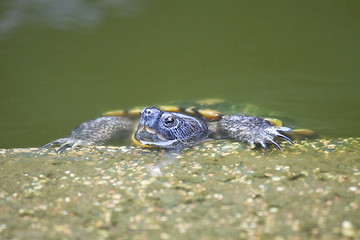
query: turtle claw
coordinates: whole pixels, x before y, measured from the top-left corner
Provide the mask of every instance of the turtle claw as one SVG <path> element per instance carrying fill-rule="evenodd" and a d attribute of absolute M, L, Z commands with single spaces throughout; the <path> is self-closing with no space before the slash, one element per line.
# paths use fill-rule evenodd
<path fill-rule="evenodd" d="M 271 139 L 269 139 L 269 143 L 270 142 L 274 145 L 275 145 L 277 149 L 281 151 L 282 149 L 280 145 L 278 143 Z"/>
<path fill-rule="evenodd" d="M 259 141 L 260 145 L 262 146 L 265 151 L 266 151 L 268 147 L 265 141 Z"/>
<path fill-rule="evenodd" d="M 39 150 L 41 151 L 54 145 L 56 145 L 60 144 L 57 140 L 49 143 L 48 143 L 41 147 L 40 148 Z"/>
<path fill-rule="evenodd" d="M 265 129 L 266 134 L 267 132 L 266 141 L 269 142 L 274 145 L 277 149 L 281 151 L 282 149 L 280 145 L 273 139 L 277 137 L 278 137 L 283 139 L 293 145 L 294 144 L 292 140 L 288 137 L 282 134 L 282 133 L 289 132 L 287 133 L 292 132 L 290 128 L 286 127 L 283 127 L 271 126 Z M 263 145 L 259 140 L 259 142 L 263 147 Z"/>
<path fill-rule="evenodd" d="M 62 145 L 56 150 L 57 154 L 61 154 L 64 150 L 68 148 L 72 148 L 72 145 L 68 143 L 66 143 Z"/>
<path fill-rule="evenodd" d="M 39 149 L 41 151 L 55 145 L 61 145 L 61 146 L 65 144 L 67 141 L 68 143 L 68 138 L 61 138 L 46 144 Z"/>
<path fill-rule="evenodd" d="M 276 137 L 282 138 L 288 142 L 293 145 L 294 144 L 292 140 L 288 137 L 282 134 L 284 132 L 291 132 L 291 129 L 286 127 L 281 127 L 271 126 L 269 130 L 268 132 L 267 130 L 268 135 L 266 141 L 269 142 L 275 146 L 278 150 L 282 151 L 282 150 L 281 146 L 273 139 Z M 266 149 L 264 146 L 260 141 L 259 143 L 264 147 L 265 151 Z"/>
<path fill-rule="evenodd" d="M 276 136 L 284 139 L 293 145 L 294 144 L 292 140 L 288 137 L 284 135 L 279 133 L 279 134 Z"/>
<path fill-rule="evenodd" d="M 277 132 L 274 135 L 274 137 L 278 137 L 283 139 L 290 143 L 290 144 L 294 145 L 293 141 L 288 137 L 287 136 L 282 134 L 283 133 L 290 133 L 293 131 L 289 128 L 285 127 L 281 127 L 279 128 L 275 126 L 278 129 L 274 130 Z"/>
<path fill-rule="evenodd" d="M 82 145 L 86 145 L 83 141 L 70 138 L 62 138 L 57 140 L 56 140 L 47 144 L 46 144 L 40 148 L 40 151 L 44 149 L 48 148 L 55 145 L 59 145 L 61 146 L 56 149 L 57 154 L 61 154 L 65 149 L 70 148 L 74 148 L 77 146 Z"/>

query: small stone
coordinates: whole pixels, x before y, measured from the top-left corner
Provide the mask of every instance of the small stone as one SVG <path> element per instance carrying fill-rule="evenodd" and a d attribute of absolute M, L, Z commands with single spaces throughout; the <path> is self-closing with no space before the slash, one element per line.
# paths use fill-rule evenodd
<path fill-rule="evenodd" d="M 342 231 L 341 231 L 344 236 L 349 237 L 354 237 L 355 235 L 355 231 L 353 226 L 351 222 L 349 221 L 343 221 L 342 224 Z"/>
<path fill-rule="evenodd" d="M 270 210 L 271 213 L 275 213 L 278 212 L 279 209 L 275 207 L 271 207 Z"/>
<path fill-rule="evenodd" d="M 275 181 L 280 181 L 282 179 L 279 177 L 272 177 L 272 180 Z"/>
<path fill-rule="evenodd" d="M 160 239 L 170 239 L 170 235 L 166 233 L 161 233 L 160 237 L 162 238 Z"/>

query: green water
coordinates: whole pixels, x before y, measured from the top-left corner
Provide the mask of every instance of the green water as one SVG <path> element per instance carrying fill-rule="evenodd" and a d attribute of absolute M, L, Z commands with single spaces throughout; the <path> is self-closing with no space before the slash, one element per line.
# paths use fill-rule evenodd
<path fill-rule="evenodd" d="M 105 111 L 139 105 L 149 105 L 182 99 L 223 98 L 236 103 L 252 103 L 284 114 L 301 122 L 303 127 L 311 128 L 328 137 L 360 137 L 359 119 L 360 81 L 360 2 L 356 0 L 342 1 L 208 1 L 100 1 L 71 1 L 62 3 L 50 0 L 45 2 L 12 0 L 3 0 L 0 4 L 0 137 L 0 148 L 40 146 L 54 139 L 67 135 L 71 128 L 84 121 L 96 117 Z"/>

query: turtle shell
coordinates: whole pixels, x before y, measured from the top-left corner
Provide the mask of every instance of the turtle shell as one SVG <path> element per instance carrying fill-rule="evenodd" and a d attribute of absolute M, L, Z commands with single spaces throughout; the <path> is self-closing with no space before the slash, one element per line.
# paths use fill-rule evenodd
<path fill-rule="evenodd" d="M 198 104 L 200 103 L 189 105 L 190 104 L 178 103 L 180 104 L 166 105 L 159 105 L 155 106 L 158 110 L 169 112 L 174 112 L 187 114 L 193 116 L 200 116 L 209 121 L 215 121 L 220 120 L 223 115 L 221 112 L 204 104 Z M 129 118 L 133 119 L 138 118 L 141 112 L 144 107 L 136 107 L 126 110 L 116 110 L 107 112 L 102 115 L 105 116 L 120 116 Z"/>
<path fill-rule="evenodd" d="M 220 120 L 225 115 L 238 114 L 251 115 L 261 117 L 270 122 L 275 126 L 280 127 L 284 125 L 292 127 L 292 129 L 296 125 L 295 121 L 275 111 L 269 111 L 252 104 L 232 104 L 231 102 L 220 99 L 203 99 L 205 100 L 193 101 L 181 101 L 173 102 L 168 105 L 155 105 L 156 108 L 162 111 L 182 113 L 197 117 L 201 117 L 207 121 L 212 122 Z M 120 116 L 132 119 L 139 118 L 141 112 L 144 107 L 135 107 L 127 110 L 115 110 L 104 113 L 103 116 Z M 308 129 L 293 129 L 293 132 L 285 134 L 295 140 L 295 139 L 316 138 L 320 136 L 317 133 Z M 282 120 L 284 120 L 284 124 Z"/>

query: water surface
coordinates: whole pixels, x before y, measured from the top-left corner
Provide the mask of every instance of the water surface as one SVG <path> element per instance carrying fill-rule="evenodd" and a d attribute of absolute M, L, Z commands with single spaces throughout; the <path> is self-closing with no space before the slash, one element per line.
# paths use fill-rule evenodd
<path fill-rule="evenodd" d="M 210 1 L 115 1 L 107 0 L 100 3 L 82 0 L 70 1 L 5 0 L 0 3 L 0 77 L 1 81 L 0 96 L 0 148 L 38 146 L 68 134 L 71 128 L 84 121 L 96 117 L 105 111 L 139 105 L 150 105 L 183 99 L 222 98 L 238 103 L 250 103 L 281 112 L 285 115 L 298 120 L 301 126 L 313 129 L 328 137 L 341 137 L 360 136 L 359 118 L 360 52 L 358 45 L 360 41 L 360 3 L 354 0 L 344 1 Z"/>

